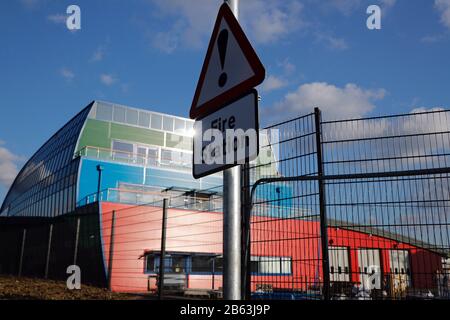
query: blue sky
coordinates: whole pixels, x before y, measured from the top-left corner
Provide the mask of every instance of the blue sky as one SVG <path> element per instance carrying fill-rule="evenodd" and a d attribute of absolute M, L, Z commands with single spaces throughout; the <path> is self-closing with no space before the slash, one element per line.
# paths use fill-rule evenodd
<path fill-rule="evenodd" d="M 99 99 L 187 117 L 194 91 L 220 0 L 71 0 L 0 0 L 0 201 L 21 166 L 53 133 L 90 101 Z M 271 0 L 241 0 L 240 21 L 268 71 L 266 81 L 260 86 L 262 123 L 266 123 L 310 112 L 315 105 L 321 107 L 325 118 L 340 118 L 411 112 L 415 108 L 450 107 L 450 0 Z M 76 3 L 81 9 L 81 30 L 72 33 L 65 27 L 66 7 Z M 371 3 L 382 7 L 382 30 L 368 30 L 366 26 L 366 9 Z"/>

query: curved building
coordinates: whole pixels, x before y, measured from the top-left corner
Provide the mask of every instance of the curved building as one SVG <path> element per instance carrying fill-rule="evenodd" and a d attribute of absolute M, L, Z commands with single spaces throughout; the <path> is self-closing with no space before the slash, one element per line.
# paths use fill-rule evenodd
<path fill-rule="evenodd" d="M 65 279 L 68 265 L 77 264 L 83 271 L 83 281 L 104 286 L 108 277 L 107 241 L 101 217 L 108 214 L 104 208 L 108 203 L 108 209 L 112 210 L 157 202 L 167 197 L 178 196 L 180 204 L 187 208 L 206 206 L 213 195 L 221 195 L 222 175 L 218 174 L 196 180 L 192 176 L 192 140 L 193 120 L 99 101 L 93 101 L 52 136 L 30 159 L 22 168 L 10 188 L 0 209 L 0 273 L 22 274 Z"/>
<path fill-rule="evenodd" d="M 191 176 L 193 121 L 164 114 L 131 108 L 106 102 L 94 101 L 85 108 L 54 135 L 34 154 L 19 173 L 11 187 L 0 209 L 0 216 L 47 217 L 55 217 L 71 212 L 77 207 L 95 202 L 98 195 L 105 201 L 112 199 L 131 204 L 148 203 L 154 199 L 148 195 L 139 199 L 132 195 L 132 191 L 160 191 L 167 188 L 204 189 L 220 186 L 222 182 L 219 175 L 196 180 Z"/>

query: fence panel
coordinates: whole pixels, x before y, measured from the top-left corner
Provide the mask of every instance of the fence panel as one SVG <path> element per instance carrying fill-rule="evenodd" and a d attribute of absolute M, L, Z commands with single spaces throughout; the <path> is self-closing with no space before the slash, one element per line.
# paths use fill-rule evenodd
<path fill-rule="evenodd" d="M 273 135 L 268 132 L 262 149 L 269 148 L 276 155 L 266 164 L 258 163 L 250 168 L 254 184 L 250 227 L 251 275 L 252 298 L 309 299 L 431 299 L 449 299 L 450 216 L 447 210 L 450 198 L 449 188 L 450 162 L 450 113 L 441 109 L 430 112 L 419 112 L 403 115 L 336 121 L 320 121 L 314 127 L 314 116 L 310 115 L 271 126 L 269 130 L 277 130 L 277 139 L 270 141 Z M 320 112 L 316 111 L 316 120 L 320 120 Z"/>
<path fill-rule="evenodd" d="M 449 173 L 441 174 L 423 174 L 377 178 L 346 179 L 326 181 L 327 212 L 329 220 L 329 245 L 335 249 L 331 269 L 335 297 L 351 297 L 365 299 L 448 298 L 448 272 L 445 268 L 445 262 L 450 252 Z M 364 174 L 378 172 L 395 172 L 448 168 L 450 163 L 450 113 L 446 111 L 423 112 L 406 115 L 326 122 L 322 123 L 325 175 Z"/>
<path fill-rule="evenodd" d="M 253 299 L 321 299 L 323 291 L 323 277 L 322 266 L 323 260 L 320 224 L 320 205 L 319 184 L 317 180 L 310 181 L 273 182 L 260 185 L 254 190 L 253 206 L 250 221 L 250 240 L 251 244 L 250 255 L 250 291 Z M 319 174 L 317 145 L 316 122 L 315 114 L 310 114 L 266 128 L 262 134 L 260 156 L 260 160 L 249 167 L 252 184 L 263 178 L 315 176 Z"/>

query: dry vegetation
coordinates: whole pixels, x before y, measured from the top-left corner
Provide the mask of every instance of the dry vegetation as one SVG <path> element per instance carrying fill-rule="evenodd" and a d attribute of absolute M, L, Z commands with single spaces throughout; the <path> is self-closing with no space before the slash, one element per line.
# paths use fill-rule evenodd
<path fill-rule="evenodd" d="M 85 285 L 82 285 L 80 290 L 68 290 L 64 281 L 58 281 L 18 277 L 0 275 L 0 300 L 4 299 L 25 300 L 125 300 L 136 299 L 136 296 L 125 294 L 113 293 L 106 289 L 99 288 Z"/>

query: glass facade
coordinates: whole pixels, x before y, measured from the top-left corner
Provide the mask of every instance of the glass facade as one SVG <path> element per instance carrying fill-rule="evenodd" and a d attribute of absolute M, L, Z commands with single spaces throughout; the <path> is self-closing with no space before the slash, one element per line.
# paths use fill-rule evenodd
<path fill-rule="evenodd" d="M 5 213 L 9 216 L 48 217 L 53 217 L 73 211 L 76 205 L 76 186 L 79 162 L 79 158 L 74 159 L 74 154 L 79 135 L 92 105 L 89 105 L 70 121 L 43 145 L 26 164 L 16 178 L 8 193 L 2 206 L 0 212 Z"/>

